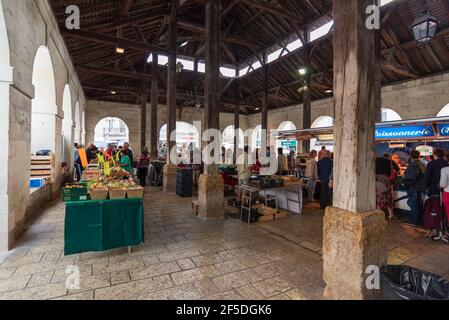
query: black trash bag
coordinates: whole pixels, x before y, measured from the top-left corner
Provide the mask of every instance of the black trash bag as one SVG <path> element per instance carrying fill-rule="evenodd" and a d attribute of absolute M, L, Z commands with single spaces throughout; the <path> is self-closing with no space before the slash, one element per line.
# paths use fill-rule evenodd
<path fill-rule="evenodd" d="M 404 265 L 387 265 L 381 269 L 381 280 L 384 300 L 449 300 L 449 282 L 437 275 Z"/>

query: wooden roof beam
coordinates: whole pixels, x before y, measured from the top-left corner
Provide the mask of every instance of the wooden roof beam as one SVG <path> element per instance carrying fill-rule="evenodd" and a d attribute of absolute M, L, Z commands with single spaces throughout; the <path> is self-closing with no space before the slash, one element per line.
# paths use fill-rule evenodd
<path fill-rule="evenodd" d="M 116 46 L 119 45 L 123 46 L 126 48 L 130 48 L 143 51 L 160 53 L 167 54 L 168 50 L 155 45 L 149 44 L 143 42 L 139 42 L 127 39 L 120 37 L 116 37 L 106 34 L 85 30 L 72 30 L 68 31 L 61 31 L 64 36 L 78 39 L 82 40 L 95 42 L 114 45 Z"/>

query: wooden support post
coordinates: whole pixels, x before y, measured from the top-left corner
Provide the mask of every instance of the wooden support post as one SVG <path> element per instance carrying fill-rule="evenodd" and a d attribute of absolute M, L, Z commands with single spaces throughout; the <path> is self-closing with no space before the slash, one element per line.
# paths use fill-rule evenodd
<path fill-rule="evenodd" d="M 240 81 L 239 78 L 236 82 L 234 92 L 234 99 L 235 103 L 234 108 L 234 130 L 235 134 L 234 139 L 234 148 L 233 163 L 236 164 L 237 160 L 237 156 L 239 148 L 240 136 L 239 138 L 240 128 Z"/>
<path fill-rule="evenodd" d="M 323 227 L 323 278 L 326 283 L 325 297 L 331 299 L 375 299 L 380 297 L 381 291 L 368 288 L 366 280 L 370 274 L 366 272 L 369 266 L 382 267 L 386 262 L 387 254 L 386 227 L 385 214 L 381 211 L 376 211 L 375 170 L 375 145 L 374 137 L 376 116 L 375 65 L 375 31 L 366 28 L 365 22 L 367 18 L 366 9 L 373 4 L 374 0 L 333 0 L 334 34 L 334 93 L 335 97 L 334 154 L 334 170 L 333 207 L 327 207 Z"/>
<path fill-rule="evenodd" d="M 262 81 L 262 119 L 261 123 L 262 129 L 262 147 L 265 147 L 269 145 L 269 141 L 268 140 L 269 136 L 268 131 L 268 65 L 264 64 L 262 68 L 262 72 L 263 76 Z"/>
<path fill-rule="evenodd" d="M 311 78 L 312 72 L 310 62 L 310 58 L 309 41 L 310 35 L 308 31 L 307 26 L 304 30 L 304 58 L 303 56 L 304 63 L 304 67 L 306 71 L 304 82 L 304 85 L 307 89 L 303 93 L 303 129 L 309 129 L 311 126 Z M 310 145 L 309 141 L 303 141 L 303 149 L 304 153 L 310 152 Z"/>
<path fill-rule="evenodd" d="M 375 31 L 375 103 L 377 116 L 376 118 L 376 122 L 382 122 L 382 92 L 381 94 L 382 87 L 382 67 L 381 46 L 381 29 Z"/>
<path fill-rule="evenodd" d="M 146 92 L 147 92 L 147 81 L 143 80 L 142 83 L 141 107 L 141 152 L 146 148 L 147 140 L 147 104 L 148 96 Z M 147 72 L 147 63 L 145 60 L 143 63 L 143 73 L 146 74 Z"/>
<path fill-rule="evenodd" d="M 219 129 L 220 93 L 221 95 L 219 78 L 220 58 L 220 1 L 209 1 L 206 5 L 206 27 L 207 31 L 206 38 L 206 64 L 205 87 L 205 108 L 204 112 L 205 126 L 205 130 L 212 129 Z M 216 163 L 211 165 L 205 165 L 205 172 L 199 177 L 198 195 L 199 209 L 198 216 L 203 219 L 224 219 L 224 183 L 222 178 L 218 173 L 218 167 Z M 219 153 L 221 154 L 221 150 L 214 150 Z"/>
<path fill-rule="evenodd" d="M 177 45 L 177 9 L 179 0 L 171 0 L 171 10 L 169 20 L 169 25 L 168 66 L 167 89 L 167 160 L 164 168 L 163 189 L 164 192 L 172 192 L 176 191 L 176 163 L 177 159 L 172 159 L 171 152 L 176 146 L 176 141 L 171 141 L 171 136 L 176 137 L 176 91 L 176 61 L 177 57 L 176 53 Z"/>
<path fill-rule="evenodd" d="M 152 58 L 152 71 L 151 94 L 151 117 L 150 115 L 151 121 L 151 135 L 150 137 L 151 143 L 150 143 L 152 159 L 158 159 L 158 123 L 157 119 L 158 113 L 158 54 L 153 53 Z"/>

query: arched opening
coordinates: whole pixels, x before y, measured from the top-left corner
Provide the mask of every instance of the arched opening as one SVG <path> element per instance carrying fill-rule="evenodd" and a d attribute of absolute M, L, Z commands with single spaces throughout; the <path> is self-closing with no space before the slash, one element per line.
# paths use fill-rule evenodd
<path fill-rule="evenodd" d="M 235 142 L 235 138 L 236 134 L 234 125 L 229 125 L 231 126 L 226 127 L 224 131 L 223 130 L 222 145 L 225 149 L 225 157 L 226 163 L 231 163 L 233 162 L 233 158 Z M 244 148 L 244 135 L 243 131 L 240 127 L 238 133 L 238 146 L 239 150 Z"/>
<path fill-rule="evenodd" d="M 107 148 L 111 144 L 118 146 L 122 146 L 125 142 L 129 142 L 129 129 L 126 123 L 122 120 L 118 118 L 114 117 L 108 117 L 103 119 L 98 122 L 95 128 L 94 139 L 94 144 L 99 148 Z"/>
<path fill-rule="evenodd" d="M 444 117 L 449 116 L 449 104 L 447 104 L 447 105 L 443 107 L 439 113 L 438 112 L 437 117 Z"/>
<path fill-rule="evenodd" d="M 85 138 L 86 140 L 86 135 L 85 118 L 85 111 L 83 111 L 81 117 L 81 142 L 84 146 L 86 143 Z"/>
<path fill-rule="evenodd" d="M 31 134 L 31 153 L 35 154 L 40 151 L 47 150 L 54 153 L 56 148 L 56 119 L 57 111 L 54 72 L 52 62 L 48 48 L 41 46 L 38 50 L 34 61 L 32 79 L 32 83 L 35 89 L 35 95 L 32 101 Z"/>
<path fill-rule="evenodd" d="M 319 140 L 317 139 L 311 139 L 310 144 L 311 142 L 310 150 L 314 150 L 319 151 L 324 145 L 328 151 L 334 152 L 333 151 L 333 142 L 332 140 L 328 140 L 323 137 L 324 138 Z M 328 116 L 320 116 L 312 123 L 311 128 L 319 128 L 332 127 L 334 123 L 334 119 L 332 117 Z"/>
<path fill-rule="evenodd" d="M 298 150 L 298 144 L 296 140 L 277 140 L 277 148 L 281 148 L 281 146 L 284 150 L 284 153 L 288 154 L 291 150 L 295 151 L 295 154 Z M 294 131 L 297 129 L 294 123 L 290 121 L 285 121 L 280 124 L 280 125 L 277 130 L 278 132 L 289 131 Z"/>
<path fill-rule="evenodd" d="M 65 87 L 63 95 L 63 109 L 64 115 L 62 127 L 62 148 L 61 146 L 62 154 L 62 162 L 71 163 L 71 157 L 72 151 L 71 153 L 73 142 L 73 127 L 72 110 L 72 106 L 70 88 L 68 84 Z"/>
<path fill-rule="evenodd" d="M 262 129 L 261 125 L 259 125 L 255 127 L 252 134 L 252 139 L 251 148 L 253 151 L 257 149 L 262 147 Z"/>
<path fill-rule="evenodd" d="M 200 141 L 199 136 L 198 129 L 191 124 L 186 122 L 178 121 L 176 123 L 176 142 L 177 146 L 178 160 L 185 163 L 190 161 L 190 151 L 196 148 L 200 148 Z M 159 153 L 161 157 L 165 157 L 168 151 L 167 148 L 167 123 L 161 127 L 159 134 Z"/>
<path fill-rule="evenodd" d="M 81 116 L 79 102 L 76 103 L 75 112 L 75 120 L 74 118 L 75 125 L 75 129 L 74 142 L 79 143 L 77 144 L 82 144 L 81 137 Z"/>
<path fill-rule="evenodd" d="M 383 122 L 395 121 L 399 121 L 402 120 L 401 116 L 395 111 L 391 109 L 387 108 L 382 108 L 381 111 L 382 115 L 381 120 Z"/>

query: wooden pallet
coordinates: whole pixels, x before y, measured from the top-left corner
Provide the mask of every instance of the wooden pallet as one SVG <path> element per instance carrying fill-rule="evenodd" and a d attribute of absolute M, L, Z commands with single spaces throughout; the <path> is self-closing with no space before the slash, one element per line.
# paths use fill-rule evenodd
<path fill-rule="evenodd" d="M 55 160 L 54 155 L 49 155 L 51 156 L 32 156 L 31 159 L 31 167 L 30 176 L 33 178 L 50 178 L 53 176 L 54 172 L 55 164 Z"/>

